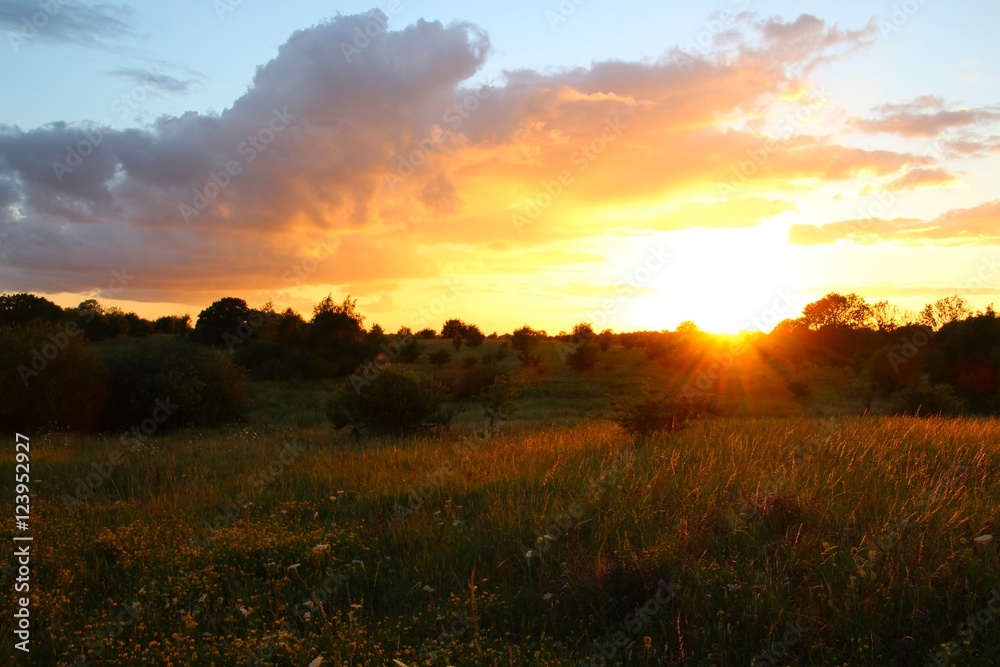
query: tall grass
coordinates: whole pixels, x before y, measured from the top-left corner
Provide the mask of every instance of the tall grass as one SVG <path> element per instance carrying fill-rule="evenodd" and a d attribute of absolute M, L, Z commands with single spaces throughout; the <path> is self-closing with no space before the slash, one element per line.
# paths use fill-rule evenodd
<path fill-rule="evenodd" d="M 657 665 L 925 665 L 946 649 L 950 665 L 992 665 L 1000 651 L 1000 618 L 969 635 L 968 617 L 989 609 L 990 596 L 1000 585 L 995 533 L 998 522 L 1000 423 L 994 420 L 930 420 L 851 417 L 834 421 L 803 418 L 711 419 L 639 448 L 605 422 L 513 428 L 489 440 L 477 440 L 468 428 L 417 438 L 356 441 L 316 425 L 183 431 L 154 438 L 144 451 L 125 451 L 123 463 L 72 510 L 60 500 L 120 445 L 118 440 L 51 435 L 32 440 L 34 484 L 32 604 L 35 664 L 68 665 L 82 652 L 98 665 L 306 665 L 321 655 L 327 664 L 542 665 L 602 664 Z M 661 581 L 674 586 L 675 596 L 664 604 L 650 605 Z M 298 442 L 302 452 L 283 464 L 282 446 Z M 13 628 L 6 614 L 0 626 L 9 646 Z M 11 571 L 4 571 L 4 588 L 11 597 Z M 10 479 L 0 485 L 10 498 Z"/>

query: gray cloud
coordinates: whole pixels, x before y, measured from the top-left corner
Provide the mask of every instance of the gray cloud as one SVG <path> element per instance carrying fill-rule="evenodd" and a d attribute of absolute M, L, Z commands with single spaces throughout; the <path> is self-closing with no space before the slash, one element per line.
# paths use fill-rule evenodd
<path fill-rule="evenodd" d="M 121 68 L 108 72 L 113 76 L 126 79 L 140 85 L 160 90 L 167 93 L 178 94 L 186 94 L 203 83 L 200 78 L 195 78 L 183 80 L 150 69 L 128 68 Z"/>
<path fill-rule="evenodd" d="M 108 42 L 136 36 L 136 9 L 126 4 L 90 4 L 74 0 L 45 0 L 41 2 L 34 0 L 0 0 L 0 28 L 6 29 L 8 41 L 15 50 L 33 40 L 55 43 L 66 43 L 106 49 Z"/>

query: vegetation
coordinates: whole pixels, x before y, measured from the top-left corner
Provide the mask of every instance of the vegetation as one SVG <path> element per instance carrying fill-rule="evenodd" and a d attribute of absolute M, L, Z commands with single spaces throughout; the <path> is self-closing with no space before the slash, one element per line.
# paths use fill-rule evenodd
<path fill-rule="evenodd" d="M 373 364 L 363 368 L 350 378 L 350 383 L 343 386 L 327 406 L 327 413 L 335 429 L 350 428 L 356 433 L 363 430 L 377 432 L 411 433 L 421 429 L 448 425 L 452 415 L 444 406 L 447 391 L 444 386 L 431 377 L 405 367 L 392 364 L 380 365 Z"/>
<path fill-rule="evenodd" d="M 182 318 L 151 327 L 149 335 L 105 333 L 93 323 L 129 321 L 96 302 L 58 312 L 37 299 L 11 295 L 0 303 L 0 414 L 5 428 L 32 437 L 32 659 L 39 664 L 88 664 L 263 665 L 513 665 L 992 665 L 999 650 L 1000 561 L 997 557 L 1000 451 L 1000 318 L 990 309 L 975 313 L 956 300 L 931 305 L 932 320 L 850 296 L 830 295 L 767 335 L 715 336 L 686 325 L 673 332 L 595 333 L 587 323 L 557 337 L 526 327 L 479 342 L 469 367 L 452 363 L 454 336 L 366 327 L 353 299 L 323 299 L 308 321 L 293 311 L 228 303 L 217 311 L 243 313 L 230 324 L 210 313 L 198 333 Z M 18 566 L 11 552 L 0 561 L 0 577 L 9 599 Z M 14 618 L 0 618 L 0 632 L 11 638 Z M 0 494 L 16 495 L 12 477 L 0 482 Z M 421 354 L 407 359 L 410 340 L 420 339 Z"/>

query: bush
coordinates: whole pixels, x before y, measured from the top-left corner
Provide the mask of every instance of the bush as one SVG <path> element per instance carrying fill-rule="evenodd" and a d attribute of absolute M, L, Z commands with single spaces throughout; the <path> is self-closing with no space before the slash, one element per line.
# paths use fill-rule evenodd
<path fill-rule="evenodd" d="M 403 366 L 392 364 L 368 365 L 351 376 L 350 381 L 339 390 L 328 402 L 326 408 L 327 415 L 336 429 L 349 428 L 356 433 L 362 430 L 381 432 L 407 433 L 450 423 L 454 414 L 444 408 L 448 390 L 433 378 Z"/>
<path fill-rule="evenodd" d="M 599 346 L 591 339 L 587 339 L 580 342 L 565 358 L 565 362 L 571 367 L 579 371 L 590 371 L 596 366 L 599 353 Z"/>
<path fill-rule="evenodd" d="M 454 398 L 459 399 L 474 398 L 493 383 L 496 377 L 500 374 L 495 367 L 476 366 L 474 367 L 464 367 L 460 369 L 450 369 L 443 374 L 442 380 Z"/>
<path fill-rule="evenodd" d="M 689 421 L 703 418 L 709 407 L 703 402 L 691 401 L 671 396 L 658 396 L 650 388 L 644 388 L 642 398 L 639 402 L 625 404 L 613 402 L 610 420 L 615 423 L 641 443 L 656 434 L 665 433 L 671 434 L 684 428 Z"/>
<path fill-rule="evenodd" d="M 891 396 L 893 414 L 920 416 L 951 415 L 960 414 L 963 410 L 963 403 L 951 386 L 942 384 L 931 385 L 925 384 L 917 384 L 895 393 Z"/>
<path fill-rule="evenodd" d="M 509 421 L 521 406 L 516 401 L 523 391 L 523 384 L 517 379 L 506 374 L 502 374 L 494 378 L 493 382 L 478 395 L 483 408 L 487 431 L 493 432 L 498 423 Z"/>
<path fill-rule="evenodd" d="M 108 347 L 105 351 L 105 365 L 109 386 L 109 399 L 104 421 L 105 428 L 114 429 L 138 426 L 151 418 L 159 405 L 158 415 L 164 415 L 169 405 L 169 415 L 156 421 L 158 431 L 190 425 L 213 425 L 244 417 L 248 406 L 247 397 L 248 383 L 247 372 L 234 364 L 225 352 L 177 339 L 137 341 L 128 344 Z"/>
<path fill-rule="evenodd" d="M 452 357 L 451 353 L 447 349 L 441 348 L 429 354 L 428 361 L 440 368 L 447 364 L 451 361 Z"/>
<path fill-rule="evenodd" d="M 105 404 L 105 378 L 99 359 L 84 342 L 82 332 L 71 324 L 66 327 L 40 322 L 0 328 L 0 426 L 5 430 L 22 432 L 45 428 L 83 430 L 94 430 L 101 422 Z"/>

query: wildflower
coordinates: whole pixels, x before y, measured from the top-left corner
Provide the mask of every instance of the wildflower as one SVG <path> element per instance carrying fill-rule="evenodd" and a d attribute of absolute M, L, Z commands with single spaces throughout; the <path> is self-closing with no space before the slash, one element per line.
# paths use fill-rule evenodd
<path fill-rule="evenodd" d="M 299 568 L 301 565 L 299 562 L 288 567 L 287 570 L 291 571 L 292 570 Z"/>
<path fill-rule="evenodd" d="M 250 612 L 244 607 L 239 607 L 238 609 L 241 614 L 245 617 L 249 616 Z"/>
<path fill-rule="evenodd" d="M 530 560 L 532 558 L 535 556 L 535 551 L 530 549 L 526 551 L 525 555 L 526 559 Z"/>
<path fill-rule="evenodd" d="M 552 599 L 555 596 L 551 593 L 545 593 L 547 594 L 543 595 L 543 600 L 547 601 Z"/>
<path fill-rule="evenodd" d="M 327 551 L 331 548 L 329 544 L 320 544 L 313 547 L 312 551 L 319 553 Z"/>
<path fill-rule="evenodd" d="M 434 593 L 434 589 L 430 586 L 429 585 L 425 585 L 422 590 L 423 590 L 429 593 Z"/>
<path fill-rule="evenodd" d="M 320 667 L 323 663 L 325 658 L 321 657 L 317 657 L 309 663 L 308 667 Z"/>
<path fill-rule="evenodd" d="M 992 541 L 993 537 L 991 534 L 987 534 L 974 538 L 974 541 L 981 544 L 986 544 Z"/>

